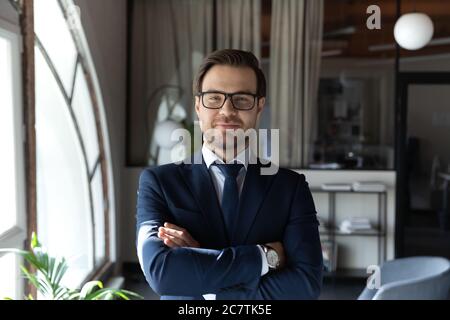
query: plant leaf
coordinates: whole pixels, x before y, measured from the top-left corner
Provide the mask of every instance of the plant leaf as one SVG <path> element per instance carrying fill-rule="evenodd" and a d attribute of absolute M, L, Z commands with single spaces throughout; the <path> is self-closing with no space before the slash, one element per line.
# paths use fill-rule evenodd
<path fill-rule="evenodd" d="M 58 259 L 55 264 L 51 274 L 50 273 L 50 278 L 53 284 L 59 286 L 60 283 L 62 279 L 68 268 L 68 266 L 64 258 L 60 258 L 62 259 Z"/>
<path fill-rule="evenodd" d="M 111 299 L 113 296 L 112 292 L 114 289 L 105 288 L 94 292 L 86 297 L 85 300 L 111 300 Z"/>
<path fill-rule="evenodd" d="M 41 246 L 37 238 L 37 236 L 35 232 L 32 232 L 31 244 L 31 248 L 32 250 L 36 248 L 36 247 L 40 247 Z"/>
<path fill-rule="evenodd" d="M 66 287 L 60 286 L 55 290 L 55 300 L 65 300 L 64 298 L 68 296 L 69 295 L 69 291 Z"/>
<path fill-rule="evenodd" d="M 31 242 L 31 251 L 27 251 L 18 249 L 0 249 L 0 253 L 13 253 L 23 256 L 30 266 L 36 269 L 36 273 L 31 273 L 25 266 L 21 265 L 20 267 L 23 274 L 37 290 L 47 298 L 57 300 L 98 300 L 102 299 L 107 300 L 118 298 L 126 300 L 133 298 L 143 299 L 143 297 L 133 292 L 125 290 L 118 290 L 110 288 L 103 288 L 103 283 L 100 281 L 91 281 L 85 284 L 82 289 L 70 289 L 61 285 L 61 281 L 68 268 L 68 265 L 64 257 L 51 257 L 42 247 L 38 240 L 36 233 L 33 232 Z M 34 300 L 33 296 L 29 295 L 24 299 Z"/>
<path fill-rule="evenodd" d="M 133 297 L 139 299 L 144 299 L 144 297 L 136 293 L 131 291 L 125 290 L 121 289 L 123 290 L 120 290 L 121 292 L 125 294 L 129 297 Z"/>
<path fill-rule="evenodd" d="M 130 300 L 130 298 L 119 290 L 115 290 L 114 292 L 113 290 L 113 294 L 123 299 L 124 300 Z"/>
<path fill-rule="evenodd" d="M 67 299 L 70 300 L 79 300 L 80 294 L 79 292 L 75 292 L 71 294 L 70 294 Z"/>
<path fill-rule="evenodd" d="M 29 281 L 37 288 L 39 288 L 39 282 L 37 278 L 34 274 L 30 274 L 28 270 L 22 265 L 21 264 L 20 268 L 22 272 Z"/>
<path fill-rule="evenodd" d="M 86 300 L 86 297 L 90 294 L 96 291 L 97 290 L 93 290 L 98 287 L 98 288 L 103 289 L 103 283 L 100 281 L 89 281 L 91 282 L 87 282 L 82 288 L 80 294 L 80 300 Z"/>
<path fill-rule="evenodd" d="M 106 288 L 97 291 L 88 296 L 87 296 L 85 300 L 109 300 L 115 296 L 124 300 L 130 300 L 130 297 L 139 298 L 139 299 L 143 299 L 143 297 L 133 292 L 125 290 L 118 290 L 110 288 Z"/>

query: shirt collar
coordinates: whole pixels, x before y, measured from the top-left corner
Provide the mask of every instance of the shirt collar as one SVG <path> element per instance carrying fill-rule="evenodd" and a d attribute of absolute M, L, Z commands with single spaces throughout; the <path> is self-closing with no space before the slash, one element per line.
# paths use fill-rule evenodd
<path fill-rule="evenodd" d="M 211 165 L 215 163 L 224 164 L 224 161 L 219 157 L 210 149 L 204 144 L 202 148 L 202 153 L 204 161 L 208 169 Z M 246 156 L 247 152 L 247 148 L 241 152 L 231 161 L 229 162 L 233 162 L 235 161 L 244 165 L 246 171 L 249 163 L 249 157 Z M 254 153 L 250 150 L 249 154 L 253 161 L 255 158 Z M 257 163 L 254 161 L 250 162 L 253 163 Z"/>

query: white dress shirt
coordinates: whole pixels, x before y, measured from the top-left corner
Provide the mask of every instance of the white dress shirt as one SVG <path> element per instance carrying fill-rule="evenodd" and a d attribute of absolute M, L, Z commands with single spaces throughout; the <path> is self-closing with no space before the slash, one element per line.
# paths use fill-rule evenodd
<path fill-rule="evenodd" d="M 202 148 L 202 153 L 204 161 L 211 175 L 219 202 L 221 204 L 225 180 L 225 177 L 221 170 L 217 166 L 213 166 L 213 163 L 224 164 L 224 161 L 219 157 L 210 149 L 204 144 Z M 230 163 L 235 161 L 244 165 L 238 174 L 237 178 L 236 178 L 239 190 L 239 195 L 241 195 L 242 190 L 249 162 L 249 160 L 246 154 L 246 149 L 236 156 Z M 262 261 L 262 265 L 261 276 L 265 275 L 269 270 L 269 268 L 266 256 L 262 247 L 258 245 L 258 247 L 261 253 Z M 203 297 L 207 300 L 215 300 L 217 295 L 213 294 L 204 294 Z M 249 157 L 254 157 L 254 153 L 248 151 Z M 250 162 L 253 163 L 257 163 L 254 161 Z M 256 160 L 254 158 L 251 160 Z"/>

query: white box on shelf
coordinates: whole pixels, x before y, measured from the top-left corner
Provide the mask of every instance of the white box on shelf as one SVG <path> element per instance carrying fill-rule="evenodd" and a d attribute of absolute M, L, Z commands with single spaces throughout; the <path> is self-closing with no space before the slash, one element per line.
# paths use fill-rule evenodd
<path fill-rule="evenodd" d="M 357 181 L 352 184 L 352 187 L 354 191 L 365 192 L 382 192 L 386 191 L 386 185 L 380 182 L 374 181 L 362 181 L 364 182 Z"/>
<path fill-rule="evenodd" d="M 351 191 L 352 189 L 352 185 L 348 184 L 336 183 L 326 183 L 321 185 L 321 189 L 327 191 Z"/>

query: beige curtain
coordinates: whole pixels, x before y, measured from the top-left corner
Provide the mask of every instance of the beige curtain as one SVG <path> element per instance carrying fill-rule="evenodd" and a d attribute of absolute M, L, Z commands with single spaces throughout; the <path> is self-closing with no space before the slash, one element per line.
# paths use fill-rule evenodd
<path fill-rule="evenodd" d="M 182 88 L 183 92 L 181 104 L 185 109 L 189 120 L 193 117 L 192 81 L 199 66 L 204 56 L 212 50 L 212 1 L 208 0 L 133 0 L 131 40 L 130 101 L 129 108 L 128 163 L 142 165 L 148 163 L 149 147 L 151 143 L 154 123 L 161 100 L 159 98 L 162 92 L 159 88 L 169 85 Z"/>
<path fill-rule="evenodd" d="M 310 147 L 316 131 L 317 113 L 317 93 L 320 74 L 321 47 L 323 12 L 323 0 L 308 1 L 304 0 L 272 0 L 272 6 L 270 87 L 270 99 L 272 128 L 280 129 L 280 165 L 286 167 L 297 168 L 307 164 L 301 162 L 309 158 Z"/>
<path fill-rule="evenodd" d="M 217 49 L 239 49 L 253 52 L 257 58 L 261 58 L 261 0 L 217 0 Z"/>
<path fill-rule="evenodd" d="M 304 103 L 304 147 L 303 166 L 307 166 L 312 160 L 313 144 L 318 134 L 318 93 L 320 77 L 321 63 L 322 59 L 321 55 L 322 49 L 323 21 L 324 0 L 307 0 L 306 4 L 305 43 L 305 79 L 304 86 L 305 90 Z"/>

